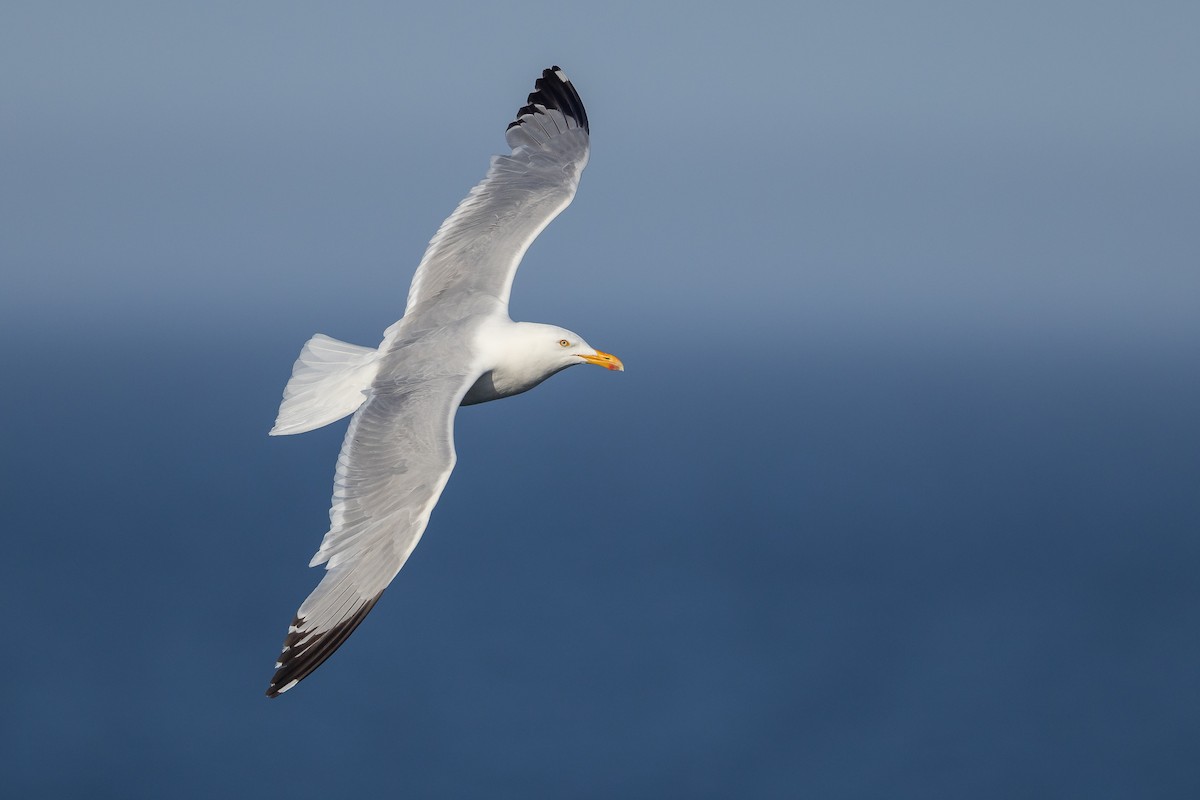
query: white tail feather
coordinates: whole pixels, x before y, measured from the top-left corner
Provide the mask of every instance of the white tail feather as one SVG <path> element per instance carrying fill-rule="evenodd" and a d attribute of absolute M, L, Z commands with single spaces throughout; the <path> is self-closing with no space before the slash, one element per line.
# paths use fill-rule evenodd
<path fill-rule="evenodd" d="M 314 430 L 344 417 L 353 412 L 361 405 L 378 369 L 379 351 L 343 342 L 318 333 L 306 343 L 294 365 L 291 377 L 285 388 L 277 419 L 269 435 L 289 435 Z"/>

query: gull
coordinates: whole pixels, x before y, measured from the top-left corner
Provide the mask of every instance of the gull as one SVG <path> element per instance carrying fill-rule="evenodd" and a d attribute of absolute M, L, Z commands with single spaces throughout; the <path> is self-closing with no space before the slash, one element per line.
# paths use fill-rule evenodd
<path fill-rule="evenodd" d="M 294 434 L 316 429 L 353 413 L 336 465 L 329 528 L 309 566 L 326 566 L 321 582 L 301 604 L 291 624 L 266 695 L 272 698 L 289 690 L 323 663 L 361 623 L 414 550 L 454 466 L 453 424 L 457 408 L 523 393 L 566 367 L 587 363 L 623 372 L 623 363 L 615 356 L 595 349 L 574 332 L 553 325 L 512 321 L 507 310 L 516 268 L 533 240 L 572 200 L 589 156 L 589 125 L 581 98 L 563 71 L 557 66 L 543 71 L 527 101 L 505 132 L 511 153 L 493 157 L 487 173 L 436 232 L 416 270 L 402 318 L 386 329 L 379 348 L 358 347 L 317 333 L 304 345 L 288 382 L 271 436 Z"/>

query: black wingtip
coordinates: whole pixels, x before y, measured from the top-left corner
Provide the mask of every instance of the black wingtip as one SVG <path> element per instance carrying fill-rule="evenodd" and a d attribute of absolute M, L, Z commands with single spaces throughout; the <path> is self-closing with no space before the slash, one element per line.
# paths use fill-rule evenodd
<path fill-rule="evenodd" d="M 586 111 L 578 93 L 565 73 L 558 65 L 543 70 L 541 77 L 535 81 L 535 91 L 528 95 L 527 103 L 518 110 L 515 120 L 509 124 L 508 128 L 520 125 L 522 117 L 539 112 L 537 106 L 558 110 L 584 130 L 590 133 Z"/>
<path fill-rule="evenodd" d="M 335 652 L 366 617 L 381 596 L 382 592 L 362 605 L 352 616 L 327 631 L 312 636 L 303 630 L 304 618 L 297 617 L 292 624 L 292 630 L 285 639 L 279 665 L 265 693 L 268 698 L 277 697 L 292 688 L 315 670 Z"/>

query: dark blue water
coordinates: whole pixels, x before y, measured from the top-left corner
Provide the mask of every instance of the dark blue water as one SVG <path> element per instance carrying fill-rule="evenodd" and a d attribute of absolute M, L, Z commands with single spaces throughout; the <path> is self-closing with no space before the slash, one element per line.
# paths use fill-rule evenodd
<path fill-rule="evenodd" d="M 202 343 L 181 328 L 150 333 L 97 329 L 6 349 L 3 362 L 5 545 L 0 591 L 6 626 L 0 742 L 5 796 L 330 798 L 362 793 L 422 797 L 1200 797 L 1200 635 L 1200 376 L 1195 345 L 1127 347 L 969 341 L 937 346 L 896 343 L 694 342 L 686 353 L 668 341 L 610 343 L 630 371 L 572 370 L 524 397 L 462 411 L 458 425 L 459 466 L 413 559 L 360 630 L 331 661 L 286 697 L 262 697 L 287 621 L 320 574 L 304 567 L 324 531 L 334 462 L 344 425 L 290 439 L 267 439 L 281 387 L 302 340 L 253 334 Z"/>

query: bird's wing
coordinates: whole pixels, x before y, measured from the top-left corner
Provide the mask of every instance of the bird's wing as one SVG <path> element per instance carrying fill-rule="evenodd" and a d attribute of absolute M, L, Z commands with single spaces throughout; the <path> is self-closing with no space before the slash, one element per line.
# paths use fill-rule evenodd
<path fill-rule="evenodd" d="M 443 343 L 402 345 L 393 354 L 351 421 L 337 463 L 334 492 L 330 512 L 331 525 L 310 565 L 326 564 L 323 580 L 301 605 L 287 635 L 267 695 L 272 697 L 289 689 L 323 663 L 359 625 L 415 548 L 454 465 L 453 418 L 461 400 L 480 373 L 466 369 L 472 360 L 460 345 Z M 445 364 L 464 365 L 457 371 L 446 370 Z"/>
<path fill-rule="evenodd" d="M 408 297 L 406 315 L 417 312 L 447 292 L 480 293 L 496 298 L 507 308 L 512 281 L 524 253 L 536 237 L 573 199 L 590 151 L 587 114 L 576 90 L 558 66 L 544 71 L 533 92 L 506 131 L 506 138 L 513 151 L 507 156 L 494 156 L 485 179 L 473 188 L 433 237 L 415 274 Z"/>

